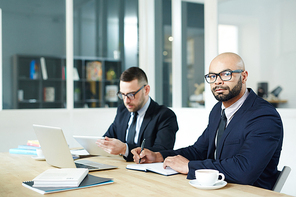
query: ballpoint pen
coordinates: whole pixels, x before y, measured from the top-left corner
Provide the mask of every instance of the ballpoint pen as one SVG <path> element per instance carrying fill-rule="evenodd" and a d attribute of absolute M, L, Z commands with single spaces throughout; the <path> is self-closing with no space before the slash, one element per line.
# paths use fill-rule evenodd
<path fill-rule="evenodd" d="M 141 147 L 141 152 L 140 153 L 143 151 L 145 143 L 145 138 L 142 142 Z M 141 157 L 139 160 L 139 164 L 141 161 Z"/>

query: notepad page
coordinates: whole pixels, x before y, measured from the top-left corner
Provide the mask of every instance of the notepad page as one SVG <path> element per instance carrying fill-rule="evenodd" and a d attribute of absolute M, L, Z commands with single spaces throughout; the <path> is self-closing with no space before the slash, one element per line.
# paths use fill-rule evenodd
<path fill-rule="evenodd" d="M 171 175 L 179 173 L 168 166 L 165 170 L 163 167 L 163 163 L 162 162 L 160 163 L 156 163 L 140 164 L 133 164 L 127 165 L 127 167 L 125 168 L 130 169 L 144 171 L 150 171 L 161 174 L 166 175 Z"/>
<path fill-rule="evenodd" d="M 128 164 L 126 168 L 129 169 L 142 171 L 146 171 L 146 166 L 145 165 L 147 164 L 129 164 L 129 166 Z"/>
<path fill-rule="evenodd" d="M 163 163 L 153 163 L 148 165 L 147 165 L 146 169 L 150 171 L 154 171 L 153 172 L 165 175 L 170 175 L 177 174 L 178 172 L 169 167 L 166 167 L 164 170 L 163 165 Z"/>

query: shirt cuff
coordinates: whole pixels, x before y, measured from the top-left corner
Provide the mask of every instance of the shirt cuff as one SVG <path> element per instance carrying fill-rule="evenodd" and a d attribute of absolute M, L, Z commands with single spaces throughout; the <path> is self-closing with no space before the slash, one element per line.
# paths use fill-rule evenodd
<path fill-rule="evenodd" d="M 127 157 L 129 152 L 128 144 L 126 143 L 125 142 L 126 146 L 126 151 L 124 155 L 123 156 Z"/>

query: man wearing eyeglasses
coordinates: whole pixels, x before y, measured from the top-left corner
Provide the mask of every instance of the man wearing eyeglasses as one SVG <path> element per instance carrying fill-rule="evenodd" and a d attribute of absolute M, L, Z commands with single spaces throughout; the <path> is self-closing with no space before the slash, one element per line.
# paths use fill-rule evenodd
<path fill-rule="evenodd" d="M 209 67 L 209 74 L 205 75 L 206 82 L 210 84 L 212 93 L 218 102 L 213 108 L 210 113 L 208 126 L 203 133 L 192 146 L 175 150 L 168 150 L 155 152 L 145 149 L 141 152 L 138 148 L 131 150 L 134 155 L 134 160 L 137 164 L 141 157 L 141 163 L 158 162 L 164 162 L 164 167 L 169 166 L 179 172 L 187 175 L 188 179 L 195 179 L 195 170 L 202 169 L 215 169 L 224 174 L 227 182 L 252 185 L 268 189 L 272 189 L 278 176 L 277 166 L 279 161 L 282 146 L 283 136 L 283 127 L 280 115 L 272 105 L 255 94 L 253 90 L 246 87 L 248 73 L 245 69 L 244 63 L 239 55 L 232 53 L 223 53 L 214 58 Z"/>
<path fill-rule="evenodd" d="M 175 113 L 163 105 L 159 105 L 149 97 L 150 88 L 147 77 L 144 71 L 137 67 L 131 67 L 122 73 L 120 80 L 120 90 L 117 94 L 120 99 L 123 99 L 124 105 L 120 105 L 117 110 L 117 113 L 114 121 L 104 135 L 105 139 L 100 139 L 96 142 L 98 146 L 102 148 L 108 153 L 116 155 L 123 155 L 127 161 L 133 161 L 133 156 L 130 151 L 134 148 L 140 147 L 145 138 L 145 142 L 144 147 L 154 151 L 167 150 L 173 148 L 175 141 L 175 135 L 178 130 L 178 126 Z"/>

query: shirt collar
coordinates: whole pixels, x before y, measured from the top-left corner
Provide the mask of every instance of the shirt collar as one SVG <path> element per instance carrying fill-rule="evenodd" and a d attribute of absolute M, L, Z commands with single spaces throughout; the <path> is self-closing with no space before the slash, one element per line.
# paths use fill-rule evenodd
<path fill-rule="evenodd" d="M 243 96 L 237 101 L 233 104 L 227 108 L 225 108 L 224 104 L 223 106 L 223 102 L 221 106 L 222 110 L 225 109 L 225 114 L 229 123 L 230 119 L 231 120 L 235 113 L 242 105 L 247 98 L 249 94 L 249 92 L 247 88 Z"/>

